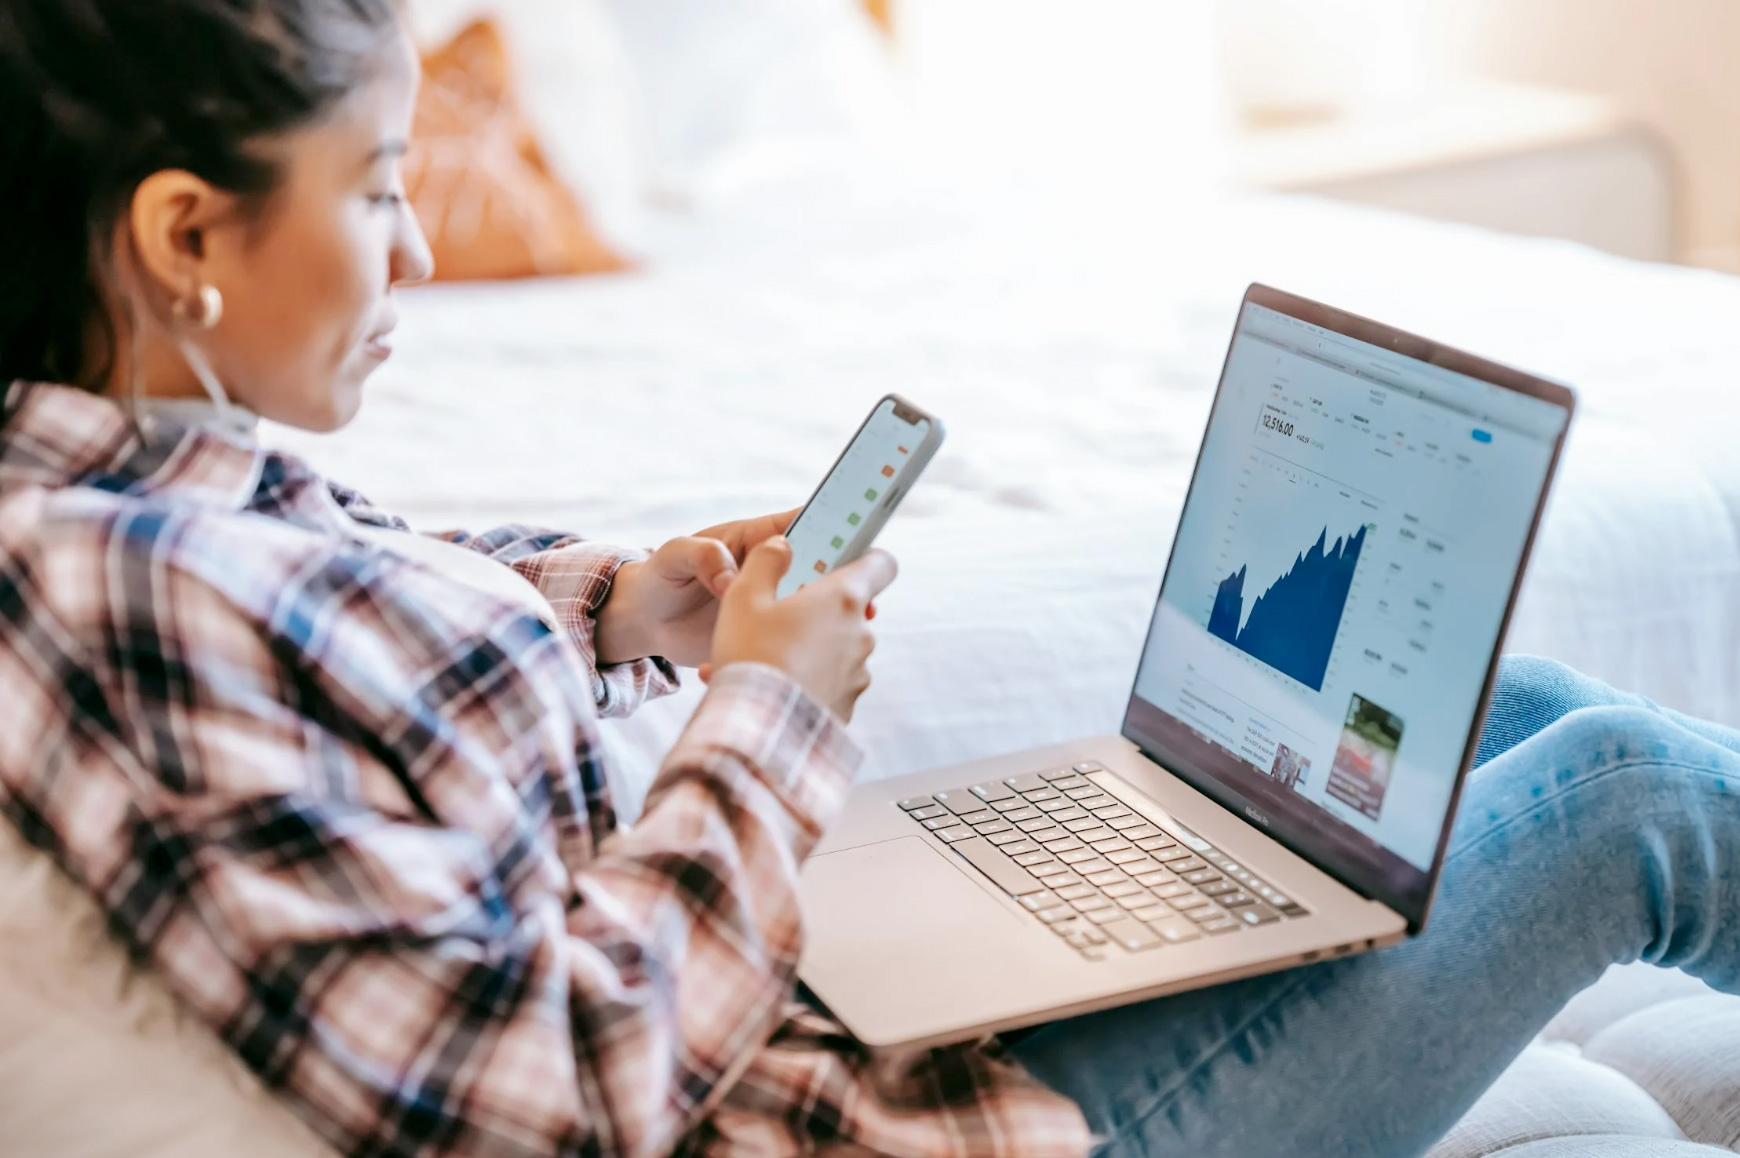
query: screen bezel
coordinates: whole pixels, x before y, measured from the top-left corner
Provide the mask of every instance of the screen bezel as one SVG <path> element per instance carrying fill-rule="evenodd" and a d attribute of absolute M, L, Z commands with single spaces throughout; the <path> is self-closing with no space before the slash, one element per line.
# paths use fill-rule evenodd
<path fill-rule="evenodd" d="M 1121 733 L 1152 760 L 1360 894 L 1383 903 L 1407 919 L 1410 934 L 1425 928 L 1456 813 L 1488 709 L 1501 652 L 1576 408 L 1574 393 L 1569 387 L 1296 295 L 1253 283 L 1242 300 L 1180 516 L 1187 507 L 1201 472 L 1207 432 L 1221 411 L 1232 352 L 1244 333 L 1246 307 L 1254 304 L 1384 350 L 1544 401 L 1565 410 L 1565 422 L 1555 440 L 1497 632 L 1430 869 L 1422 870 L 1271 779 L 1139 696 L 1133 682 Z M 1161 604 L 1158 594 L 1137 671 L 1144 670 Z M 1159 587 L 1162 594 L 1176 558 L 1176 534 Z"/>

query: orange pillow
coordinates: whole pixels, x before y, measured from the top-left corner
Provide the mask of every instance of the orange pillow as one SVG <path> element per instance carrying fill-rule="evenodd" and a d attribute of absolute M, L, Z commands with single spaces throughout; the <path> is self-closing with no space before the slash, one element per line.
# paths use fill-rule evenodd
<path fill-rule="evenodd" d="M 412 141 L 403 166 L 408 195 L 434 253 L 437 280 L 472 280 L 611 272 L 629 266 L 594 233 L 579 200 L 552 172 L 514 95 L 511 64 L 503 34 L 491 20 L 481 18 L 460 31 L 449 43 L 425 55 Z"/>

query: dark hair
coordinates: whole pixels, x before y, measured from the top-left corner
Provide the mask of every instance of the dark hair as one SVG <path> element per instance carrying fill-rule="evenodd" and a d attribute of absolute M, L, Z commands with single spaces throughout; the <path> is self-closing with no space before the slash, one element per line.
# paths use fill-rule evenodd
<path fill-rule="evenodd" d="M 103 289 L 114 229 L 141 181 L 161 169 L 182 169 L 255 202 L 263 202 L 280 176 L 256 146 L 259 140 L 315 120 L 364 80 L 369 60 L 396 19 L 396 0 L 0 0 L 0 386 L 21 379 L 96 385 L 107 378 L 120 351 Z M 94 360 L 87 347 L 93 322 L 103 340 Z"/>

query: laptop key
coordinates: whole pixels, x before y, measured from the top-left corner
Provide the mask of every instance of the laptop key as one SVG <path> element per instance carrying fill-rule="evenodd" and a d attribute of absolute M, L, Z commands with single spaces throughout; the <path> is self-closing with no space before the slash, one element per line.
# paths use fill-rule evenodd
<path fill-rule="evenodd" d="M 1062 794 L 1048 787 L 1042 787 L 1035 790 L 1023 791 L 1020 795 L 1029 803 L 1038 804 L 1048 801 L 1065 799 Z"/>
<path fill-rule="evenodd" d="M 1001 820 L 997 820 L 973 825 L 974 829 L 981 834 L 987 836 L 998 833 L 1013 831 L 1013 826 Z"/>
<path fill-rule="evenodd" d="M 1163 869 L 1157 868 L 1151 871 L 1134 873 L 1134 878 L 1137 882 L 1146 887 L 1170 884 L 1178 880 L 1175 874 Z"/>
<path fill-rule="evenodd" d="M 1079 773 L 1085 773 L 1105 771 L 1104 766 L 1096 761 L 1085 761 L 1074 764 L 1074 770 Z"/>
<path fill-rule="evenodd" d="M 1138 892 L 1114 898 L 1117 905 L 1127 910 L 1143 910 L 1154 907 L 1154 900 L 1151 894 L 1138 890 Z"/>
<path fill-rule="evenodd" d="M 1183 860 L 1167 861 L 1168 866 L 1173 871 L 1178 872 L 1181 876 L 1207 867 L 1205 862 L 1198 857 L 1192 856 Z"/>
<path fill-rule="evenodd" d="M 1073 921 L 1076 917 L 1075 911 L 1066 905 L 1042 909 L 1035 914 L 1040 921 L 1054 926 L 1058 923 L 1066 921 Z"/>
<path fill-rule="evenodd" d="M 1005 778 L 1003 783 L 1016 792 L 1023 793 L 1047 790 L 1047 781 L 1037 773 L 1028 773 Z"/>
<path fill-rule="evenodd" d="M 1053 890 L 1061 897 L 1067 901 L 1073 901 L 1096 895 L 1097 891 L 1093 886 L 1085 883 L 1080 883 L 1072 885 L 1057 887 Z"/>
<path fill-rule="evenodd" d="M 994 845 L 1003 846 L 1020 841 L 1025 838 L 1025 834 L 1012 830 L 991 834 L 986 838 Z"/>
<path fill-rule="evenodd" d="M 1085 880 L 1092 884 L 1103 888 L 1128 879 L 1121 871 L 1112 868 L 1108 868 L 1100 871 L 1086 872 L 1082 874 Z"/>
<path fill-rule="evenodd" d="M 1161 835 L 1160 830 L 1152 825 L 1146 823 L 1138 827 L 1125 830 L 1125 835 L 1128 839 L 1135 840 L 1150 839 Z"/>
<path fill-rule="evenodd" d="M 1200 885 L 1223 879 L 1218 870 L 1204 869 L 1190 871 L 1178 870 L 1183 880 L 1194 885 Z"/>
<path fill-rule="evenodd" d="M 1229 916 L 1225 911 L 1211 905 L 1205 908 L 1195 908 L 1186 912 L 1185 916 L 1200 925 Z"/>
<path fill-rule="evenodd" d="M 1115 834 L 1111 834 L 1102 838 L 1097 838 L 1089 842 L 1090 846 L 1102 854 L 1130 850 L 1134 851 L 1132 845 Z"/>
<path fill-rule="evenodd" d="M 990 807 L 997 812 L 1004 813 L 1016 810 L 1028 806 L 1028 802 L 1018 796 L 1012 796 L 1008 798 L 989 802 Z"/>
<path fill-rule="evenodd" d="M 1056 829 L 1055 825 L 1047 818 L 1041 816 L 1031 819 L 1025 819 L 1014 822 L 1017 828 L 1030 833 Z"/>
<path fill-rule="evenodd" d="M 1083 803 L 1083 807 L 1103 807 L 1116 802 L 1096 786 L 1084 784 L 1083 787 L 1064 790 L 1065 794 L 1079 803 L 1086 802 L 1092 803 Z"/>
<path fill-rule="evenodd" d="M 970 839 L 981 839 L 971 828 L 964 826 L 956 826 L 956 827 L 940 829 L 936 834 L 941 839 L 951 844 Z"/>
<path fill-rule="evenodd" d="M 1205 895 L 1217 898 L 1217 902 L 1225 905 L 1231 903 L 1224 898 L 1228 896 L 1239 896 L 1250 897 L 1240 889 L 1235 882 L 1222 879 L 1197 884 L 1198 890 Z"/>
<path fill-rule="evenodd" d="M 922 821 L 938 817 L 950 815 L 948 810 L 939 805 L 921 803 L 919 807 L 908 809 L 908 813 L 914 820 Z"/>
<path fill-rule="evenodd" d="M 964 789 L 956 789 L 936 793 L 935 800 L 956 814 L 969 814 L 985 810 L 984 802 Z"/>
<path fill-rule="evenodd" d="M 1078 778 L 1074 769 L 1065 767 L 1041 772 L 1036 774 L 1042 779 L 1054 783 L 1059 780 Z"/>
<path fill-rule="evenodd" d="M 897 802 L 897 806 L 904 811 L 911 812 L 919 809 L 936 806 L 936 802 L 933 797 L 923 796 L 903 799 Z"/>
<path fill-rule="evenodd" d="M 1015 795 L 1015 790 L 1001 782 L 992 781 L 972 786 L 969 790 L 972 794 L 987 802 L 1010 798 Z"/>
<path fill-rule="evenodd" d="M 1049 891 L 1042 891 L 1020 897 L 1019 902 L 1022 906 L 1030 911 L 1037 912 L 1043 909 L 1054 908 L 1065 904 L 1064 900 Z"/>
<path fill-rule="evenodd" d="M 1054 814 L 1076 808 L 1076 803 L 1058 794 L 1054 798 L 1035 802 L 1031 805 L 1049 814 Z"/>
<path fill-rule="evenodd" d="M 1089 816 L 1088 812 L 1076 806 L 1071 806 L 1055 810 L 1046 810 L 1053 821 L 1060 824 L 1085 818 Z"/>
<path fill-rule="evenodd" d="M 1077 911 L 1085 913 L 1112 908 L 1112 902 L 1097 894 L 1080 898 L 1069 902 Z"/>
<path fill-rule="evenodd" d="M 1012 857 L 1025 853 L 1039 851 L 1039 845 L 1029 839 L 1023 839 L 1000 846 L 1004 855 Z"/>
<path fill-rule="evenodd" d="M 1102 930 L 1113 942 L 1130 951 L 1139 951 L 1163 945 L 1161 938 L 1140 922 L 1126 918 L 1103 926 Z"/>
<path fill-rule="evenodd" d="M 1149 898 L 1145 903 L 1128 908 L 1127 914 L 1130 918 L 1146 922 L 1158 921 L 1177 916 L 1174 912 L 1165 906 L 1156 904 Z"/>
<path fill-rule="evenodd" d="M 1096 829 L 1103 827 L 1098 819 L 1090 816 L 1080 818 L 1062 822 L 1064 828 L 1074 832 L 1079 832 Z"/>
<path fill-rule="evenodd" d="M 1246 926 L 1228 916 L 1198 925 L 1202 930 L 1212 935 L 1221 935 L 1238 931 Z"/>
<path fill-rule="evenodd" d="M 1111 804 L 1091 808 L 1093 814 L 1108 822 L 1113 819 L 1126 817 L 1133 815 L 1128 808 L 1115 802 Z"/>
<path fill-rule="evenodd" d="M 1059 860 L 1067 864 L 1075 864 L 1097 859 L 1099 855 L 1091 849 L 1083 847 L 1075 850 L 1067 850 L 1057 854 Z"/>
<path fill-rule="evenodd" d="M 1087 920 L 1096 925 L 1103 925 L 1127 919 L 1125 911 L 1114 907 L 1091 911 L 1085 914 Z"/>
<path fill-rule="evenodd" d="M 1195 859 L 1194 854 L 1185 848 L 1175 846 L 1168 849 L 1152 850 L 1151 854 L 1155 859 L 1171 865 L 1189 859 Z"/>
<path fill-rule="evenodd" d="M 1049 862 L 1055 863 L 1055 857 L 1041 849 L 1019 854 L 1012 854 L 1010 858 L 1023 867 L 1030 867 Z"/>
<path fill-rule="evenodd" d="M 1208 899 L 1193 892 L 1185 895 L 1163 898 L 1175 909 L 1181 912 L 1187 912 L 1207 906 L 1212 907 Z M 1156 890 L 1157 895 L 1164 890 Z"/>
<path fill-rule="evenodd" d="M 1136 862 L 1147 862 L 1150 858 L 1138 850 L 1132 849 L 1116 850 L 1104 853 L 1106 859 L 1112 863 L 1121 865 Z"/>
<path fill-rule="evenodd" d="M 1148 927 L 1168 943 L 1177 944 L 1199 939 L 1202 935 L 1198 927 L 1185 920 L 1173 916 L 1165 920 L 1150 922 Z"/>
<path fill-rule="evenodd" d="M 1048 887 L 1052 885 L 1053 881 L 1065 876 L 1076 879 L 1066 866 L 1054 860 L 1025 867 L 1029 872 L 1045 881 Z"/>
<path fill-rule="evenodd" d="M 1177 881 L 1156 886 L 1145 886 L 1152 889 L 1158 896 L 1168 900 L 1193 894 L 1190 886 Z"/>
<path fill-rule="evenodd" d="M 1150 852 L 1156 852 L 1179 847 L 1171 839 L 1164 836 L 1148 837 L 1137 837 L 1134 830 L 1126 830 L 1125 835 L 1134 842 L 1136 846 Z"/>
<path fill-rule="evenodd" d="M 1072 866 L 1075 871 L 1085 876 L 1094 873 L 1114 869 L 1113 865 L 1101 858 L 1096 857 L 1092 860 L 1076 862 Z"/>
<path fill-rule="evenodd" d="M 957 818 L 951 814 L 947 814 L 941 817 L 934 817 L 921 822 L 924 827 L 933 831 L 945 828 L 954 827 L 958 822 Z"/>
<path fill-rule="evenodd" d="M 1133 815 L 1114 817 L 1105 821 L 1108 826 L 1119 831 L 1125 831 L 1144 826 L 1145 823 L 1141 817 Z"/>
<path fill-rule="evenodd" d="M 1233 917 L 1248 926 L 1256 926 L 1275 922 L 1280 920 L 1280 914 L 1266 905 L 1256 902 L 1246 906 L 1238 908 L 1232 913 Z"/>
<path fill-rule="evenodd" d="M 1127 878 L 1115 877 L 1111 880 L 1103 882 L 1096 880 L 1092 882 L 1100 887 L 1102 894 L 1113 899 L 1144 892 L 1141 888 Z M 1108 874 L 1095 874 L 1101 876 L 1112 876 Z"/>
<path fill-rule="evenodd" d="M 1005 857 L 1002 852 L 983 838 L 974 837 L 954 845 L 954 850 L 1011 896 L 1018 897 L 1041 891 L 1044 887 L 1037 878 Z"/>
<path fill-rule="evenodd" d="M 1065 834 L 1059 838 L 1042 842 L 1047 851 L 1057 854 L 1065 852 L 1080 850 L 1086 847 L 1082 842 L 1069 835 Z"/>

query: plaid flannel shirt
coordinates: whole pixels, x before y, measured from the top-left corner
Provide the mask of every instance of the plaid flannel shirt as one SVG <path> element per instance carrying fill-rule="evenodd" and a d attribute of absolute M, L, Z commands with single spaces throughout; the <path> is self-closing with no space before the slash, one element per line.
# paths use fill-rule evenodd
<path fill-rule="evenodd" d="M 117 405 L 66 387 L 13 384 L 0 407 L 0 799 L 6 817 L 104 904 L 114 929 L 277 1095 L 341 1152 L 359 1155 L 779 1154 L 830 1149 L 922 1156 L 1081 1154 L 1091 1141 L 1076 1106 L 1034 1083 L 991 1043 L 893 1058 L 872 1053 L 793 993 L 800 936 L 798 868 L 843 798 L 860 755 L 836 718 L 774 669 L 738 664 L 721 670 L 653 786 L 641 822 L 617 828 L 601 763 L 597 718 L 669 689 L 672 672 L 651 660 L 599 670 L 592 655 L 593 622 L 623 554 L 564 536 L 513 528 L 456 541 L 518 570 L 555 606 L 565 631 L 359 535 L 357 522 L 410 530 L 292 459 L 210 427 L 143 444 Z"/>

